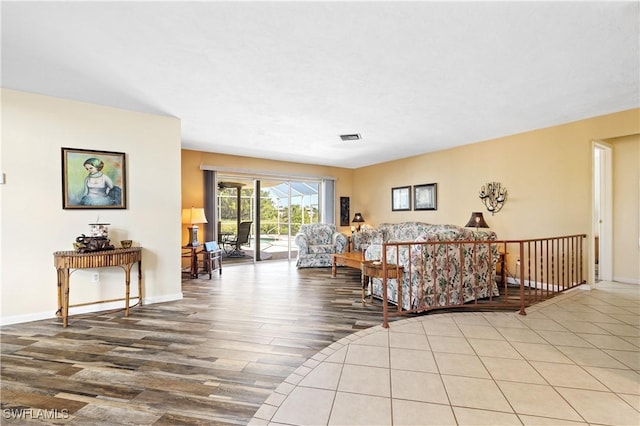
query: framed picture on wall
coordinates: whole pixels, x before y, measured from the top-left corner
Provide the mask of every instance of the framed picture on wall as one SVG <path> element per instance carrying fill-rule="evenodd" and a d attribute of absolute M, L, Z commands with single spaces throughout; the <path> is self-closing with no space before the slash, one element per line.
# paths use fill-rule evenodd
<path fill-rule="evenodd" d="M 126 188 L 126 162 L 125 153 L 119 152 L 104 151 L 70 148 L 62 147 L 62 195 L 63 209 L 125 209 L 127 197 Z"/>
<path fill-rule="evenodd" d="M 340 226 L 349 226 L 350 208 L 350 201 L 349 197 L 340 197 Z"/>
<path fill-rule="evenodd" d="M 391 193 L 392 207 L 392 211 L 407 211 L 411 209 L 411 197 L 410 186 L 405 186 L 399 187 L 392 188 Z"/>
<path fill-rule="evenodd" d="M 437 210 L 437 183 L 430 183 L 432 184 L 414 185 L 414 210 Z"/>

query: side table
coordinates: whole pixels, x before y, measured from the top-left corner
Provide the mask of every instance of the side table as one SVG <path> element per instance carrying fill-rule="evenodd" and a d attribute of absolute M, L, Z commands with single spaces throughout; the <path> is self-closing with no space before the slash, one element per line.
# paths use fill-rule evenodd
<path fill-rule="evenodd" d="M 198 278 L 201 273 L 208 274 L 210 279 L 212 278 L 212 272 L 218 270 L 220 275 L 222 272 L 222 249 L 218 246 L 217 242 L 205 242 L 204 244 L 193 246 L 182 246 L 183 252 L 182 257 L 190 259 L 188 269 L 182 271 L 184 272 L 188 272 L 191 278 Z M 200 269 L 200 264 L 202 264 L 202 269 Z M 202 260 L 199 259 L 201 255 Z"/>
<path fill-rule="evenodd" d="M 203 272 L 208 274 L 210 280 L 212 277 L 212 272 L 217 269 L 220 276 L 222 273 L 222 250 L 216 242 L 210 241 L 212 242 L 204 242 L 204 249 L 199 253 L 202 254 Z M 199 276 L 199 270 L 196 270 L 196 278 L 200 277 Z"/>
<path fill-rule="evenodd" d="M 362 304 L 365 305 L 366 301 L 366 288 L 369 287 L 369 294 L 371 298 L 371 303 L 373 300 L 373 292 L 371 286 L 371 278 L 383 278 L 386 270 L 386 279 L 398 279 L 398 311 L 401 311 L 402 302 L 402 286 L 400 280 L 403 273 L 403 267 L 395 264 L 386 264 L 384 268 L 382 263 L 378 261 L 372 261 L 370 260 L 361 262 L 362 278 Z M 384 295 L 383 300 L 386 304 L 386 295 Z"/>
<path fill-rule="evenodd" d="M 379 278 L 383 280 L 382 290 L 383 298 L 382 309 L 383 307 L 383 328 L 389 328 L 388 318 L 387 285 L 387 279 L 398 279 L 398 305 L 397 303 L 398 314 L 400 314 L 402 310 L 402 284 L 401 279 L 403 272 L 403 267 L 395 264 L 383 264 L 379 261 L 364 261 L 361 266 L 362 272 L 362 298 L 363 306 L 365 303 L 365 285 L 371 282 L 370 277 Z"/>
<path fill-rule="evenodd" d="M 186 245 L 181 247 L 183 251 L 182 256 L 184 258 L 189 258 L 189 263 L 190 265 L 188 270 L 191 278 L 198 278 L 198 256 L 203 249 L 202 245 Z"/>

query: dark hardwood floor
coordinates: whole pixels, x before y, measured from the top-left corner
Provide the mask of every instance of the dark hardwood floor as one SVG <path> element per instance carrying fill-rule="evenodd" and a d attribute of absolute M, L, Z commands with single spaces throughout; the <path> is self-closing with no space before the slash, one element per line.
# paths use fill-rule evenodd
<path fill-rule="evenodd" d="M 280 383 L 309 358 L 328 345 L 357 330 L 381 324 L 381 302 L 362 307 L 359 271 L 340 267 L 337 278 L 332 278 L 328 268 L 298 270 L 287 261 L 272 261 L 251 265 L 226 266 L 221 276 L 183 281 L 184 300 L 133 308 L 128 319 L 122 310 L 70 317 L 69 328 L 63 329 L 59 318 L 0 327 L 1 357 L 1 424 L 171 424 L 246 424 L 263 402 Z"/>

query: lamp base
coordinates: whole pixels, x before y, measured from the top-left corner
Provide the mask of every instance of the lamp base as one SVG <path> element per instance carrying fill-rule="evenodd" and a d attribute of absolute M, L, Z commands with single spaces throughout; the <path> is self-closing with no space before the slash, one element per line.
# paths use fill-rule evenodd
<path fill-rule="evenodd" d="M 200 245 L 198 241 L 198 226 L 194 226 L 192 227 L 188 227 L 189 233 L 189 242 L 186 247 L 198 246 Z"/>

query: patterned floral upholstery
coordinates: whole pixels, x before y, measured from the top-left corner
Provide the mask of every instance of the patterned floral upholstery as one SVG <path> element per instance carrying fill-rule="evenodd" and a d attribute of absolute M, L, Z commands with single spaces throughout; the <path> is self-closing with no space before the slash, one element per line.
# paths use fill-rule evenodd
<path fill-rule="evenodd" d="M 338 232 L 334 224 L 313 224 L 301 225 L 300 231 L 295 237 L 295 243 L 298 247 L 298 252 L 296 265 L 298 268 L 311 267 L 330 267 L 332 263 L 331 253 L 344 253 L 347 246 L 348 240 L 345 234 Z"/>
<path fill-rule="evenodd" d="M 495 296 L 499 295 L 497 286 L 489 279 L 495 272 L 495 267 L 499 257 L 496 244 L 464 244 L 462 250 L 464 261 L 462 271 L 459 266 L 460 246 L 429 246 L 409 244 L 397 247 L 387 247 L 387 262 L 404 266 L 402 299 L 401 304 L 404 309 L 418 309 L 449 304 L 460 304 L 474 299 L 477 293 L 478 298 L 488 297 L 490 293 Z M 418 222 L 406 222 L 395 224 L 381 224 L 377 231 L 382 234 L 384 242 L 466 241 L 493 241 L 498 238 L 494 231 L 478 231 L 453 225 L 435 225 Z M 398 281 L 390 278 L 387 282 L 387 299 L 398 304 Z M 365 252 L 365 259 L 370 260 L 382 259 L 382 244 L 372 244 Z M 373 279 L 373 293 L 377 296 L 382 297 L 382 279 Z M 478 269 L 473 269 L 474 258 L 478 263 Z M 462 278 L 463 285 L 461 295 L 459 284 Z M 434 286 L 434 267 L 436 284 Z M 410 278 L 408 270 L 412 271 Z"/>
<path fill-rule="evenodd" d="M 363 226 L 360 231 L 356 232 L 352 234 L 352 239 L 353 251 L 363 251 L 373 244 L 382 244 L 383 240 L 383 235 L 379 230 L 375 228 L 367 227 Z"/>

